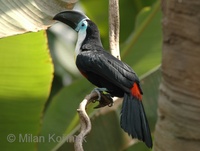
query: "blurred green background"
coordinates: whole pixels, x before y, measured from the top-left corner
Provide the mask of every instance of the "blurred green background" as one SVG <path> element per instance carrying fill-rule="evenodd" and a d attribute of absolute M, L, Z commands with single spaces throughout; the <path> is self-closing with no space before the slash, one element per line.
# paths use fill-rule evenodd
<path fill-rule="evenodd" d="M 0 142 L 1 150 L 7 151 L 16 150 L 25 150 L 29 151 L 36 150 L 44 151 L 55 150 L 65 150 L 69 151 L 73 150 L 73 139 L 78 132 L 79 126 L 79 119 L 76 110 L 86 94 L 90 93 L 94 86 L 81 76 L 77 70 L 74 61 L 74 49 L 77 36 L 75 32 L 65 25 L 61 23 L 57 23 L 46 31 L 41 31 L 34 33 L 29 33 L 0 39 L 0 66 L 1 70 L 0 75 Z M 120 43 L 121 59 L 132 67 L 141 79 L 142 87 L 144 91 L 143 102 L 152 133 L 152 138 L 157 117 L 156 113 L 157 105 L 158 89 L 161 77 L 160 71 L 162 34 L 161 27 L 161 13 L 159 0 L 124 0 L 119 2 L 120 8 Z M 128 135 L 121 130 L 119 122 L 119 115 L 121 108 L 121 101 L 115 103 L 113 107 L 105 107 L 101 109 L 92 109 L 96 104 L 91 104 L 88 109 L 92 122 L 92 131 L 87 137 L 84 146 L 85 150 L 90 151 L 128 151 L 135 150 L 144 151 L 149 150 L 144 143 L 135 143 L 136 141 L 129 138 Z M 103 45 L 105 49 L 109 51 L 108 24 L 108 1 L 103 0 L 99 1 L 85 0 L 80 0 L 75 8 L 83 11 L 92 20 L 96 23 L 99 28 Z"/>

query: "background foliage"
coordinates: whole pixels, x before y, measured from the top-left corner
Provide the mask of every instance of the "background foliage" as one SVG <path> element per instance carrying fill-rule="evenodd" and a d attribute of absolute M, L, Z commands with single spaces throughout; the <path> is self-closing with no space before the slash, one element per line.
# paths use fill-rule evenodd
<path fill-rule="evenodd" d="M 64 150 L 73 150 L 73 144 L 68 142 L 76 135 L 78 128 L 78 117 L 76 111 L 79 103 L 94 87 L 80 75 L 75 66 L 73 59 L 74 47 L 76 38 L 76 34 L 67 27 L 57 22 L 50 30 L 24 34 L 0 39 L 0 66 L 1 70 L 0 75 L 0 132 L 0 145 L 2 150 Z M 121 22 L 120 34 L 121 58 L 133 68 L 140 77 L 144 94 L 143 101 L 152 132 L 155 126 L 158 90 L 158 86 L 160 81 L 160 73 L 159 68 L 161 57 L 161 43 L 162 39 L 161 32 L 161 19 L 160 2 L 157 0 L 125 0 L 120 2 L 120 24 Z M 119 123 L 119 115 L 121 107 L 121 103 L 119 100 L 112 108 L 106 107 L 102 109 L 94 110 L 94 104 L 89 106 L 88 111 L 91 117 L 93 128 L 84 145 L 85 150 L 90 151 L 107 150 L 111 151 L 124 150 L 148 150 L 143 143 L 138 143 L 133 146 L 134 141 L 127 136 L 120 128 Z M 99 27 L 103 44 L 108 51 L 108 2 L 104 1 L 80 0 L 80 6 L 85 12 Z M 12 135 L 9 139 L 9 134 L 13 134 L 16 139 L 14 141 Z M 23 135 L 24 143 L 19 137 Z M 40 137 L 43 140 L 35 140 Z M 48 48 L 50 49 L 51 56 L 50 56 Z M 30 138 L 29 142 L 26 138 Z M 49 139 L 50 135 L 52 139 Z"/>

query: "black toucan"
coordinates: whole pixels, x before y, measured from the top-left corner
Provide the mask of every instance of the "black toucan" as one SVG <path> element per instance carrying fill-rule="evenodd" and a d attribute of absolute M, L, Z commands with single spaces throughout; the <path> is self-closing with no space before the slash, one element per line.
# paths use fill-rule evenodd
<path fill-rule="evenodd" d="M 89 80 L 93 84 L 100 88 L 103 88 L 108 93 L 112 96 L 124 97 L 122 106 L 120 124 L 122 129 L 129 134 L 132 138 L 136 138 L 144 142 L 148 147 L 152 148 L 152 142 L 151 135 L 148 123 L 142 102 L 142 91 L 139 80 L 136 74 L 132 69 L 132 68 L 125 63 L 119 60 L 106 51 L 104 49 L 101 42 L 100 37 L 99 31 L 95 23 L 91 21 L 88 17 L 81 13 L 76 11 L 67 11 L 59 13 L 53 19 L 64 23 L 68 25 L 75 30 L 78 34 L 78 38 L 75 49 L 76 57 L 76 63 L 77 67 L 83 76 Z"/>

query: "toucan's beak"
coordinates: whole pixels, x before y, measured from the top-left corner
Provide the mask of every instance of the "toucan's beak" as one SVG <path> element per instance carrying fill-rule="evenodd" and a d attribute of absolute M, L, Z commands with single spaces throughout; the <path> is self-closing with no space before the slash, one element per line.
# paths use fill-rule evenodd
<path fill-rule="evenodd" d="M 81 13 L 76 11 L 63 11 L 65 12 L 61 12 L 56 15 L 55 15 L 53 19 L 56 20 L 57 20 L 61 22 L 66 24 L 75 30 L 79 23 L 80 22 L 84 19 L 88 19 L 88 17 Z"/>

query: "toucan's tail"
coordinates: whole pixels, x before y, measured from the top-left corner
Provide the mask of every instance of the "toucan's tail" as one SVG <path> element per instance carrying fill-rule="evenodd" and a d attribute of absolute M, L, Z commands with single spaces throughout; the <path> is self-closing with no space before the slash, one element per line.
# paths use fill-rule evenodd
<path fill-rule="evenodd" d="M 142 102 L 135 97 L 130 94 L 126 94 L 125 92 L 124 97 L 121 113 L 121 118 L 120 125 L 121 123 L 121 128 L 130 135 L 131 135 L 132 138 L 136 138 L 144 142 L 150 148 L 152 148 L 152 142 L 151 135 L 147 119 L 145 113 L 144 108 Z"/>

